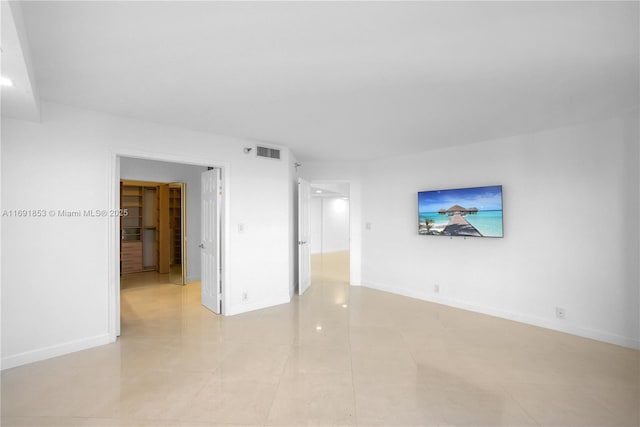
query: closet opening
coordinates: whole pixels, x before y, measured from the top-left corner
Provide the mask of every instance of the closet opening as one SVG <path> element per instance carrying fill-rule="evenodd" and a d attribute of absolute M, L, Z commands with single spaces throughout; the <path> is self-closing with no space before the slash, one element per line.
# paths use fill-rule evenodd
<path fill-rule="evenodd" d="M 126 288 L 166 283 L 185 285 L 187 281 L 186 274 L 187 255 L 185 242 L 186 230 L 186 183 L 173 183 L 127 180 L 120 180 L 120 207 L 122 214 L 120 222 L 120 258 L 121 288 Z"/>

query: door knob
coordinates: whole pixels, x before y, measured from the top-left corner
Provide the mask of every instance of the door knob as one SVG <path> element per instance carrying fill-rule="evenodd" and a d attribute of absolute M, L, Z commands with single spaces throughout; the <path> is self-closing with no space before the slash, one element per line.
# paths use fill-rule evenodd
<path fill-rule="evenodd" d="M 203 243 L 202 243 L 198 246 L 202 249 L 206 248 L 205 247 Z"/>

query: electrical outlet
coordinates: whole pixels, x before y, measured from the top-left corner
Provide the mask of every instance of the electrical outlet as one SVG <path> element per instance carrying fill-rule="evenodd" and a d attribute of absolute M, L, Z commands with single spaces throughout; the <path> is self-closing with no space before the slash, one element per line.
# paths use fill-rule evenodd
<path fill-rule="evenodd" d="M 248 292 L 244 291 L 242 294 L 242 301 L 248 301 Z"/>
<path fill-rule="evenodd" d="M 556 307 L 556 317 L 559 319 L 565 319 L 565 314 L 566 316 L 565 309 L 560 307 Z"/>
<path fill-rule="evenodd" d="M 434 293 L 438 293 L 440 292 L 440 288 L 439 284 L 435 284 L 434 287 Z"/>

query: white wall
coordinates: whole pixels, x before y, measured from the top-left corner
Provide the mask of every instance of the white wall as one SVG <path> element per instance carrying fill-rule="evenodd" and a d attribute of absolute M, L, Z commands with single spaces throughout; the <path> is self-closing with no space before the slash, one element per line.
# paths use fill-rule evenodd
<path fill-rule="evenodd" d="M 363 230 L 363 285 L 499 316 L 627 346 L 640 346 L 638 248 L 638 120 L 636 112 L 626 117 L 480 143 L 404 157 L 370 162 L 365 169 L 363 179 L 363 223 L 371 222 L 371 230 Z M 504 238 L 456 238 L 417 235 L 417 191 L 482 185 L 503 184 Z M 566 320 L 555 319 L 555 307 L 566 309 Z M 435 284 L 440 285 L 440 294 L 433 293 Z"/>
<path fill-rule="evenodd" d="M 309 208 L 309 219 L 310 231 L 309 238 L 310 240 L 309 245 L 311 254 L 317 254 L 322 253 L 322 199 L 318 197 L 311 197 Z"/>
<path fill-rule="evenodd" d="M 2 319 L 2 288 L 3 290 L 2 283 L 2 253 L 2 244 L 0 244 L 0 319 Z M 2 191 L 2 175 L 0 172 L 0 212 L 3 212 Z M 2 242 L 3 235 L 2 230 L 4 221 L 0 221 L 0 242 Z M 2 355 L 2 329 L 0 326 L 0 355 Z M 0 136 L 0 166 L 2 163 L 2 139 Z M 3 362 L 0 356 L 0 370 L 3 369 Z M 1 404 L 0 409 L 1 411 Z"/>
<path fill-rule="evenodd" d="M 325 253 L 330 252 L 345 251 L 349 250 L 349 201 L 342 198 L 324 198 L 322 204 L 323 208 L 322 223 L 322 251 Z"/>
<path fill-rule="evenodd" d="M 311 239 L 310 246 L 313 254 L 343 251 L 349 250 L 349 201 L 341 198 L 327 197 L 312 197 L 311 201 L 310 210 Z"/>
<path fill-rule="evenodd" d="M 630 141 L 637 141 L 631 144 L 631 151 L 627 157 L 625 167 L 630 171 L 630 183 L 636 183 L 636 204 L 637 208 L 636 212 L 640 213 L 640 120 L 636 120 L 635 123 L 625 127 L 626 134 L 624 137 Z M 635 324 L 640 325 L 640 226 L 636 217 L 636 225 L 638 237 L 632 244 L 634 247 L 630 252 L 629 256 L 633 257 L 634 251 L 636 255 L 636 260 L 631 259 L 630 264 L 635 263 L 637 268 L 636 285 L 636 290 L 638 302 L 637 319 Z M 633 200 L 631 197 L 629 204 L 633 204 Z M 630 232 L 634 231 L 631 228 Z M 635 157 L 633 154 L 635 150 Z M 640 341 L 640 337 L 637 339 Z"/>
<path fill-rule="evenodd" d="M 170 183 L 175 182 L 181 182 L 186 183 L 187 227 L 187 281 L 193 281 L 200 280 L 200 250 L 198 246 L 201 240 L 200 233 L 201 226 L 200 221 L 201 198 L 200 194 L 201 182 L 201 173 L 208 169 L 204 166 L 198 166 L 123 157 L 120 164 L 120 177 L 123 179 Z"/>
<path fill-rule="evenodd" d="M 221 166 L 225 167 L 225 219 L 228 230 L 224 242 L 226 252 L 224 271 L 227 315 L 289 301 L 290 265 L 290 177 L 289 150 L 283 148 L 281 161 L 257 158 L 243 153 L 243 147 L 256 145 L 251 141 L 224 137 L 138 121 L 43 102 L 41 124 L 2 118 L 2 204 L 4 209 L 82 210 L 87 209 L 105 209 L 116 204 L 112 191 L 120 177 L 113 170 L 116 154 L 131 157 L 143 157 L 181 163 Z M 5 368 L 109 342 L 115 333 L 108 319 L 112 311 L 110 296 L 115 280 L 108 261 L 117 238 L 114 219 L 82 217 L 3 218 L 2 251 L 2 360 Z M 248 301 L 242 301 L 243 291 L 249 295 Z M 244 232 L 239 232 L 238 224 L 244 224 Z"/>

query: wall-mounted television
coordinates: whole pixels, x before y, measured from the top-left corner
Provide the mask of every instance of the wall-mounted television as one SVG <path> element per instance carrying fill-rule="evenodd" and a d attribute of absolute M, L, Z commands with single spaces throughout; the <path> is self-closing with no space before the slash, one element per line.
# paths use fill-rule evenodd
<path fill-rule="evenodd" d="M 469 237 L 503 237 L 503 222 L 502 185 L 491 186 L 427 191 L 418 192 L 418 216 L 419 222 L 418 231 L 420 235 L 462 236 Z"/>

